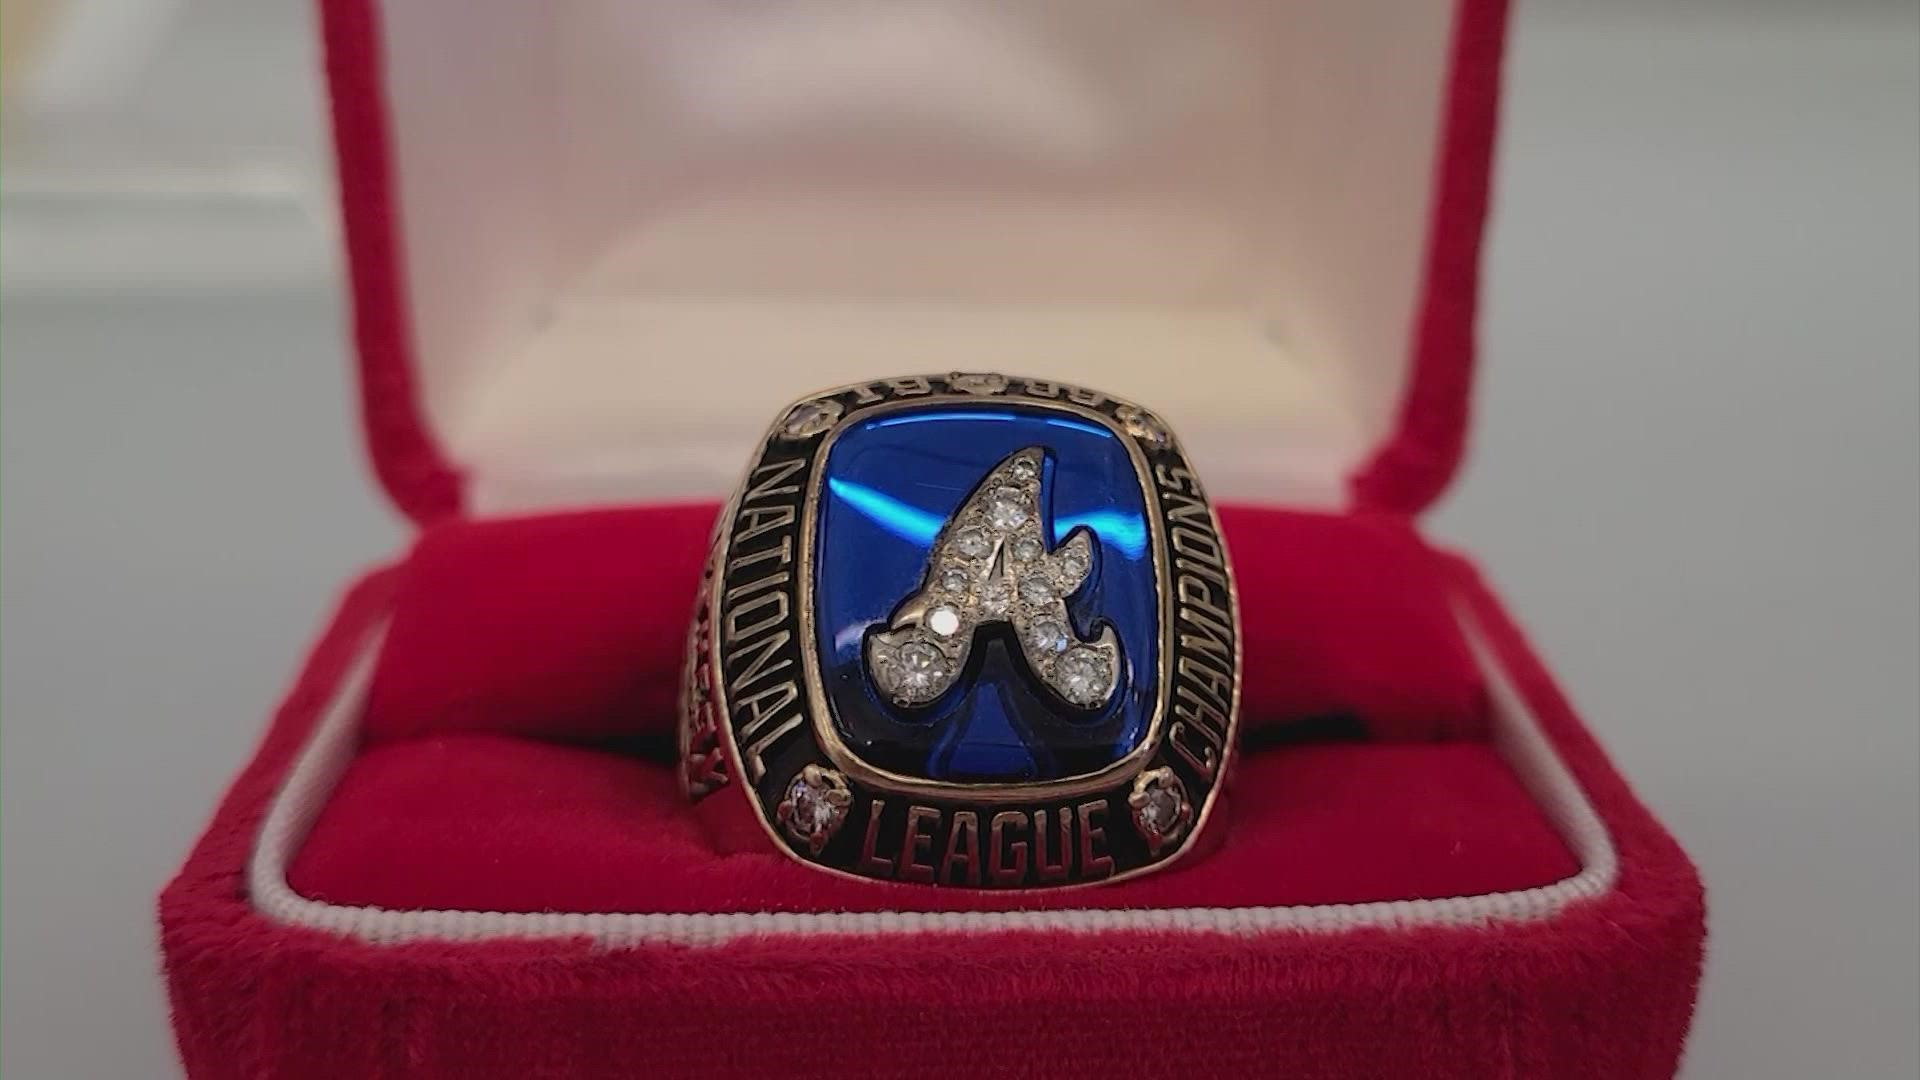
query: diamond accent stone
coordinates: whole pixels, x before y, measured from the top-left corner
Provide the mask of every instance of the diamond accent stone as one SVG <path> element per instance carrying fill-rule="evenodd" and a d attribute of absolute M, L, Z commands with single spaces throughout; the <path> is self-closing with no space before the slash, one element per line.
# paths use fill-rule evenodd
<path fill-rule="evenodd" d="M 972 583 L 973 576 L 967 569 L 957 566 L 950 566 L 941 571 L 938 581 L 940 588 L 952 593 L 965 593 Z"/>
<path fill-rule="evenodd" d="M 1010 547 L 1010 552 L 1014 560 L 1020 562 L 1030 562 L 1040 557 L 1043 553 L 1043 546 L 1037 537 L 1029 535 L 1020 537 L 1014 541 Z"/>
<path fill-rule="evenodd" d="M 956 633 L 961 623 L 960 613 L 950 605 L 940 605 L 931 610 L 926 616 L 925 625 L 934 633 L 944 637 L 949 637 Z"/>
<path fill-rule="evenodd" d="M 977 395 L 991 395 L 1004 392 L 1008 384 L 1007 376 L 996 373 L 954 373 L 949 376 L 948 382 L 950 389 Z"/>
<path fill-rule="evenodd" d="M 1025 458 L 1016 459 L 1009 469 L 1009 474 L 1015 481 L 1024 482 L 1031 481 L 1037 478 L 1039 470 L 1038 464 L 1031 459 Z"/>
<path fill-rule="evenodd" d="M 1061 553 L 1058 562 L 1058 567 L 1063 579 L 1076 584 L 1085 577 L 1090 568 L 1086 555 L 1075 550 Z"/>
<path fill-rule="evenodd" d="M 1005 617 L 1011 609 L 1012 601 L 1012 591 L 1004 580 L 996 580 L 989 583 L 981 592 L 978 611 L 984 616 L 997 619 Z"/>
<path fill-rule="evenodd" d="M 1151 413 L 1132 405 L 1124 405 L 1116 409 L 1115 415 L 1126 432 L 1141 442 L 1153 447 L 1162 447 L 1171 442 L 1171 434 L 1163 422 Z"/>
<path fill-rule="evenodd" d="M 1070 702 L 1086 707 L 1098 704 L 1105 699 L 1113 684 L 1112 669 L 1106 658 L 1095 650 L 1079 646 L 1061 658 L 1055 666 L 1055 685 Z"/>
<path fill-rule="evenodd" d="M 976 526 L 970 526 L 960 530 L 954 537 L 952 546 L 959 555 L 968 558 L 982 558 L 992 550 L 992 540 L 986 531 Z"/>
<path fill-rule="evenodd" d="M 1179 801 L 1169 790 L 1155 787 L 1144 793 L 1139 808 L 1139 816 L 1142 824 L 1155 832 L 1164 832 L 1175 820 L 1179 806 Z"/>
<path fill-rule="evenodd" d="M 1050 561 L 1059 595 L 1065 597 L 1077 591 L 1090 573 L 1092 556 L 1091 534 L 1084 530 L 1076 530 L 1054 553 Z"/>
<path fill-rule="evenodd" d="M 1067 630 L 1060 622 L 1052 619 L 1043 619 L 1033 623 L 1029 633 L 1029 641 L 1036 650 L 1045 653 L 1057 653 L 1066 648 L 1069 641 Z"/>
<path fill-rule="evenodd" d="M 1054 587 L 1051 580 L 1041 574 L 1035 573 L 1022 579 L 1019 589 L 1019 597 L 1025 603 L 1031 605 L 1044 605 L 1056 598 Z"/>
<path fill-rule="evenodd" d="M 788 790 L 788 799 L 791 804 L 789 819 L 802 832 L 812 833 L 826 826 L 832 818 L 833 808 L 826 800 L 824 791 L 809 785 L 802 779 L 796 779 Z"/>
<path fill-rule="evenodd" d="M 945 655 L 938 646 L 926 640 L 914 639 L 899 646 L 893 653 L 889 664 L 891 689 L 897 698 L 909 703 L 925 702 L 937 696 L 947 687 L 948 666 Z"/>
<path fill-rule="evenodd" d="M 1030 505 L 1026 496 L 1019 488 L 1001 487 L 992 492 L 986 503 L 985 516 L 989 525 L 998 531 L 1008 531 L 1019 527 L 1029 519 Z"/>
<path fill-rule="evenodd" d="M 838 402 L 830 400 L 817 400 L 802 403 L 794 407 L 783 420 L 779 429 L 780 435 L 788 439 L 802 439 L 811 437 L 827 430 L 837 422 L 843 411 L 843 406 Z"/>
<path fill-rule="evenodd" d="M 835 770 L 811 764 L 805 766 L 786 788 L 774 814 L 790 838 L 807 846 L 809 853 L 818 854 L 843 824 L 852 801 L 850 788 L 844 776 Z"/>
<path fill-rule="evenodd" d="M 1135 780 L 1128 802 L 1135 829 L 1146 842 L 1152 854 L 1157 855 L 1184 834 L 1193 817 L 1193 809 L 1188 800 L 1184 786 L 1171 768 L 1163 766 L 1141 773 Z"/>

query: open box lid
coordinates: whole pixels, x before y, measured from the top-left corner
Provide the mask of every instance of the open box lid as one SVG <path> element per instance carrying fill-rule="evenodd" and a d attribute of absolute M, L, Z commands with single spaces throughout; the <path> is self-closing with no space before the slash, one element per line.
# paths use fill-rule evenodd
<path fill-rule="evenodd" d="M 1218 497 L 1416 513 L 1444 489 L 1460 459 L 1468 410 L 1478 253 L 1486 201 L 1505 4 L 1496 0 L 1038 0 L 1012 5 L 988 0 L 555 0 L 322 0 L 367 432 L 378 473 L 394 500 L 416 520 L 614 501 L 724 494 L 758 434 L 786 401 L 825 386 L 923 371 L 994 370 L 1079 383 L 1146 402 L 1171 420 Z"/>

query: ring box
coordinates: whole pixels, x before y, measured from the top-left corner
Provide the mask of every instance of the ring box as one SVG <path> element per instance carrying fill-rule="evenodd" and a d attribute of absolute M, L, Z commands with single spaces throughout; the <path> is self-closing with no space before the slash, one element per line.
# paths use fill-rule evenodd
<path fill-rule="evenodd" d="M 877 1074 L 1090 1076 L 1172 1068 L 1309 1077 L 1669 1077 L 1677 1068 L 1700 972 L 1705 910 L 1696 871 L 1616 772 L 1468 558 L 1427 545 L 1418 518 L 1460 465 L 1468 420 L 1476 291 L 1506 12 L 1499 0 L 872 2 L 322 0 L 366 432 L 380 482 L 421 530 L 413 549 L 353 583 L 260 745 L 160 902 L 163 944 L 179 1052 L 193 1077 Z M 1031 896 L 845 881 L 810 873 L 750 838 L 705 831 L 679 801 L 671 758 L 673 687 L 707 528 L 759 430 L 784 402 L 820 387 L 917 371 L 985 369 L 1063 380 L 1148 402 L 1174 424 L 1222 511 L 1245 598 L 1248 736 L 1215 849 L 1141 881 Z"/>

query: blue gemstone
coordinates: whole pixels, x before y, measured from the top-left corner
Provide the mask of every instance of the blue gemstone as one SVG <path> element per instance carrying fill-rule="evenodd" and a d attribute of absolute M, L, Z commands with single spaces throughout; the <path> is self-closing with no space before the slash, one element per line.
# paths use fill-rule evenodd
<path fill-rule="evenodd" d="M 1146 496 L 1125 444 L 1104 426 L 1055 412 L 985 404 L 975 407 L 947 405 L 899 411 L 849 425 L 829 450 L 816 528 L 813 596 L 819 656 L 833 723 L 845 745 L 869 764 L 905 775 L 960 782 L 1047 781 L 1094 772 L 1133 751 L 1146 735 L 1158 691 L 1158 596 L 1146 522 Z M 1041 512 L 1051 546 L 1082 525 L 1096 537 L 1092 574 L 1066 605 L 1077 636 L 1090 639 L 1101 625 L 1112 625 L 1121 642 L 1120 690 L 1105 707 L 1092 715 L 1063 707 L 1029 672 L 1009 625 L 982 626 L 960 686 L 927 709 L 903 710 L 885 700 L 866 673 L 861 647 L 869 630 L 884 627 L 902 601 L 920 588 L 936 535 L 992 468 L 1018 449 L 1045 447 Z"/>

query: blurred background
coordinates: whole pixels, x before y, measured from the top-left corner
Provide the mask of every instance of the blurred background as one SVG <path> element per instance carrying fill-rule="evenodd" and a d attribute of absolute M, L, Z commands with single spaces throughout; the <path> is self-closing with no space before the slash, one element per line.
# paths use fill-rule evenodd
<path fill-rule="evenodd" d="M 1629 777 L 1702 866 L 1711 895 L 1711 962 L 1688 1057 L 1688 1077 L 1912 1077 L 1920 1067 L 1920 495 L 1920 12 L 1909 2 L 1594 3 L 1530 0 L 1516 8 L 1485 298 L 1474 456 L 1431 529 L 1479 555 Z M 173 1066 L 151 916 L 153 900 L 251 745 L 339 583 L 404 542 L 405 530 L 366 474 L 353 413 L 312 12 L 291 0 L 4 0 L 0 200 L 0 794 L 0 1072 L 10 1078 L 170 1076 Z"/>

